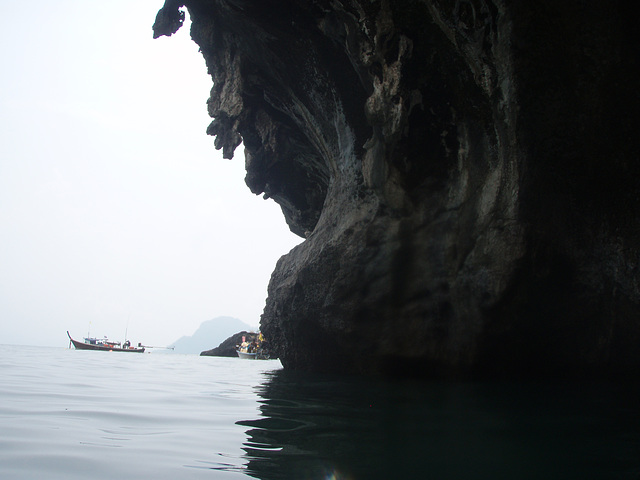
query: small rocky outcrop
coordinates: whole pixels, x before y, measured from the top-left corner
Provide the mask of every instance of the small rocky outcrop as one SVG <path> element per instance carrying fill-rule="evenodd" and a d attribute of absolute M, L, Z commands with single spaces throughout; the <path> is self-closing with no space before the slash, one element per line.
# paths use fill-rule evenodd
<path fill-rule="evenodd" d="M 257 340 L 259 334 L 243 331 L 233 335 L 222 342 L 219 346 L 209 350 L 201 352 L 199 356 L 210 356 L 233 357 L 237 357 L 236 346 L 242 344 L 242 337 L 245 337 L 247 342 L 251 343 Z"/>
<path fill-rule="evenodd" d="M 208 131 L 228 159 L 243 142 L 249 189 L 278 201 L 292 231 L 307 239 L 278 262 L 270 282 L 261 328 L 287 368 L 368 373 L 411 372 L 422 375 L 623 375 L 640 369 L 640 226 L 639 69 L 640 50 L 630 2 L 565 1 L 507 2 L 500 0 L 169 0 L 159 14 L 155 35 L 169 34 L 181 24 L 180 9 L 185 4 L 192 21 L 191 36 L 200 47 L 214 82 L 207 108 L 213 119 Z"/>

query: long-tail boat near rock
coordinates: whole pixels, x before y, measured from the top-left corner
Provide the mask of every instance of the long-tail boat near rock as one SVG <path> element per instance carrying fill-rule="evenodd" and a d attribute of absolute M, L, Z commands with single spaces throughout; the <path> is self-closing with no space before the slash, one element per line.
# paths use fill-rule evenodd
<path fill-rule="evenodd" d="M 266 346 L 262 333 L 258 333 L 258 336 L 253 335 L 251 339 L 246 336 L 242 335 L 242 343 L 236 346 L 236 352 L 239 358 L 244 359 L 253 359 L 266 360 L 270 359 L 270 355 Z"/>
<path fill-rule="evenodd" d="M 93 337 L 85 337 L 83 342 L 73 339 L 67 330 L 70 341 L 76 349 L 81 350 L 111 351 L 118 352 L 144 353 L 145 347 L 139 343 L 137 347 L 131 346 L 129 341 L 127 340 L 123 343 L 110 341 L 105 337 L 101 339 Z"/>

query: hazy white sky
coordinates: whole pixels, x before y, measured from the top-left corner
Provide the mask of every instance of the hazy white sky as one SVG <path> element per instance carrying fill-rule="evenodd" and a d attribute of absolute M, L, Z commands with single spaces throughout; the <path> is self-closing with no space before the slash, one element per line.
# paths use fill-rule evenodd
<path fill-rule="evenodd" d="M 188 23 L 172 37 L 153 40 L 151 27 L 163 0 L 109 1 L 66 0 L 25 2 L 0 0 L 4 21 L 0 34 L 0 343 L 67 346 L 66 329 L 78 338 L 90 333 L 121 340 L 127 328 L 131 341 L 162 346 L 191 333 L 204 321 L 225 314 L 257 327 L 264 303 L 268 281 L 277 259 L 302 240 L 289 232 L 278 204 L 253 195 L 244 184 L 244 154 L 240 146 L 233 161 L 224 160 L 205 131 L 210 121 L 205 106 L 212 83 L 196 44 L 190 40 Z"/>

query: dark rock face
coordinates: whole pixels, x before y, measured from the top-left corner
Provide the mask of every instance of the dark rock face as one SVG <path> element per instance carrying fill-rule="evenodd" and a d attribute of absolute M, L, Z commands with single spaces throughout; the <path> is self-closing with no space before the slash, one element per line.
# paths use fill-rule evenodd
<path fill-rule="evenodd" d="M 208 109 L 214 119 L 208 130 L 227 159 L 244 142 L 248 188 L 278 201 L 291 230 L 307 240 L 280 259 L 273 274 L 260 327 L 287 368 L 370 373 L 401 372 L 429 375 L 531 375 L 626 374 L 640 367 L 640 293 L 638 282 L 640 255 L 640 178 L 638 129 L 638 46 L 628 2 L 435 0 L 168 0 L 156 23 L 156 34 L 171 34 L 180 24 L 178 9 L 184 2 L 192 19 L 192 38 L 199 44 L 214 82 Z"/>

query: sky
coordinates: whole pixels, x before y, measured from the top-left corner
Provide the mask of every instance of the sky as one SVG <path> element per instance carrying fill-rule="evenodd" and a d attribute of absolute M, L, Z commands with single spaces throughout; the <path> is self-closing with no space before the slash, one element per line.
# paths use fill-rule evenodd
<path fill-rule="evenodd" d="M 64 0 L 23 2 L 0 0 L 5 21 L 0 31 L 0 331 L 0 344 L 67 346 L 66 331 L 79 338 L 88 334 L 120 340 L 125 338 L 148 345 L 168 345 L 184 335 L 191 335 L 203 321 L 229 315 L 257 328 L 264 305 L 269 278 L 278 259 L 302 240 L 290 232 L 277 203 L 252 194 L 244 183 L 244 152 L 240 145 L 233 160 L 225 160 L 205 131 L 210 122 L 205 105 L 212 83 L 197 45 L 190 39 L 188 22 L 174 35 L 153 40 L 151 28 L 163 0 L 109 1 Z"/>

